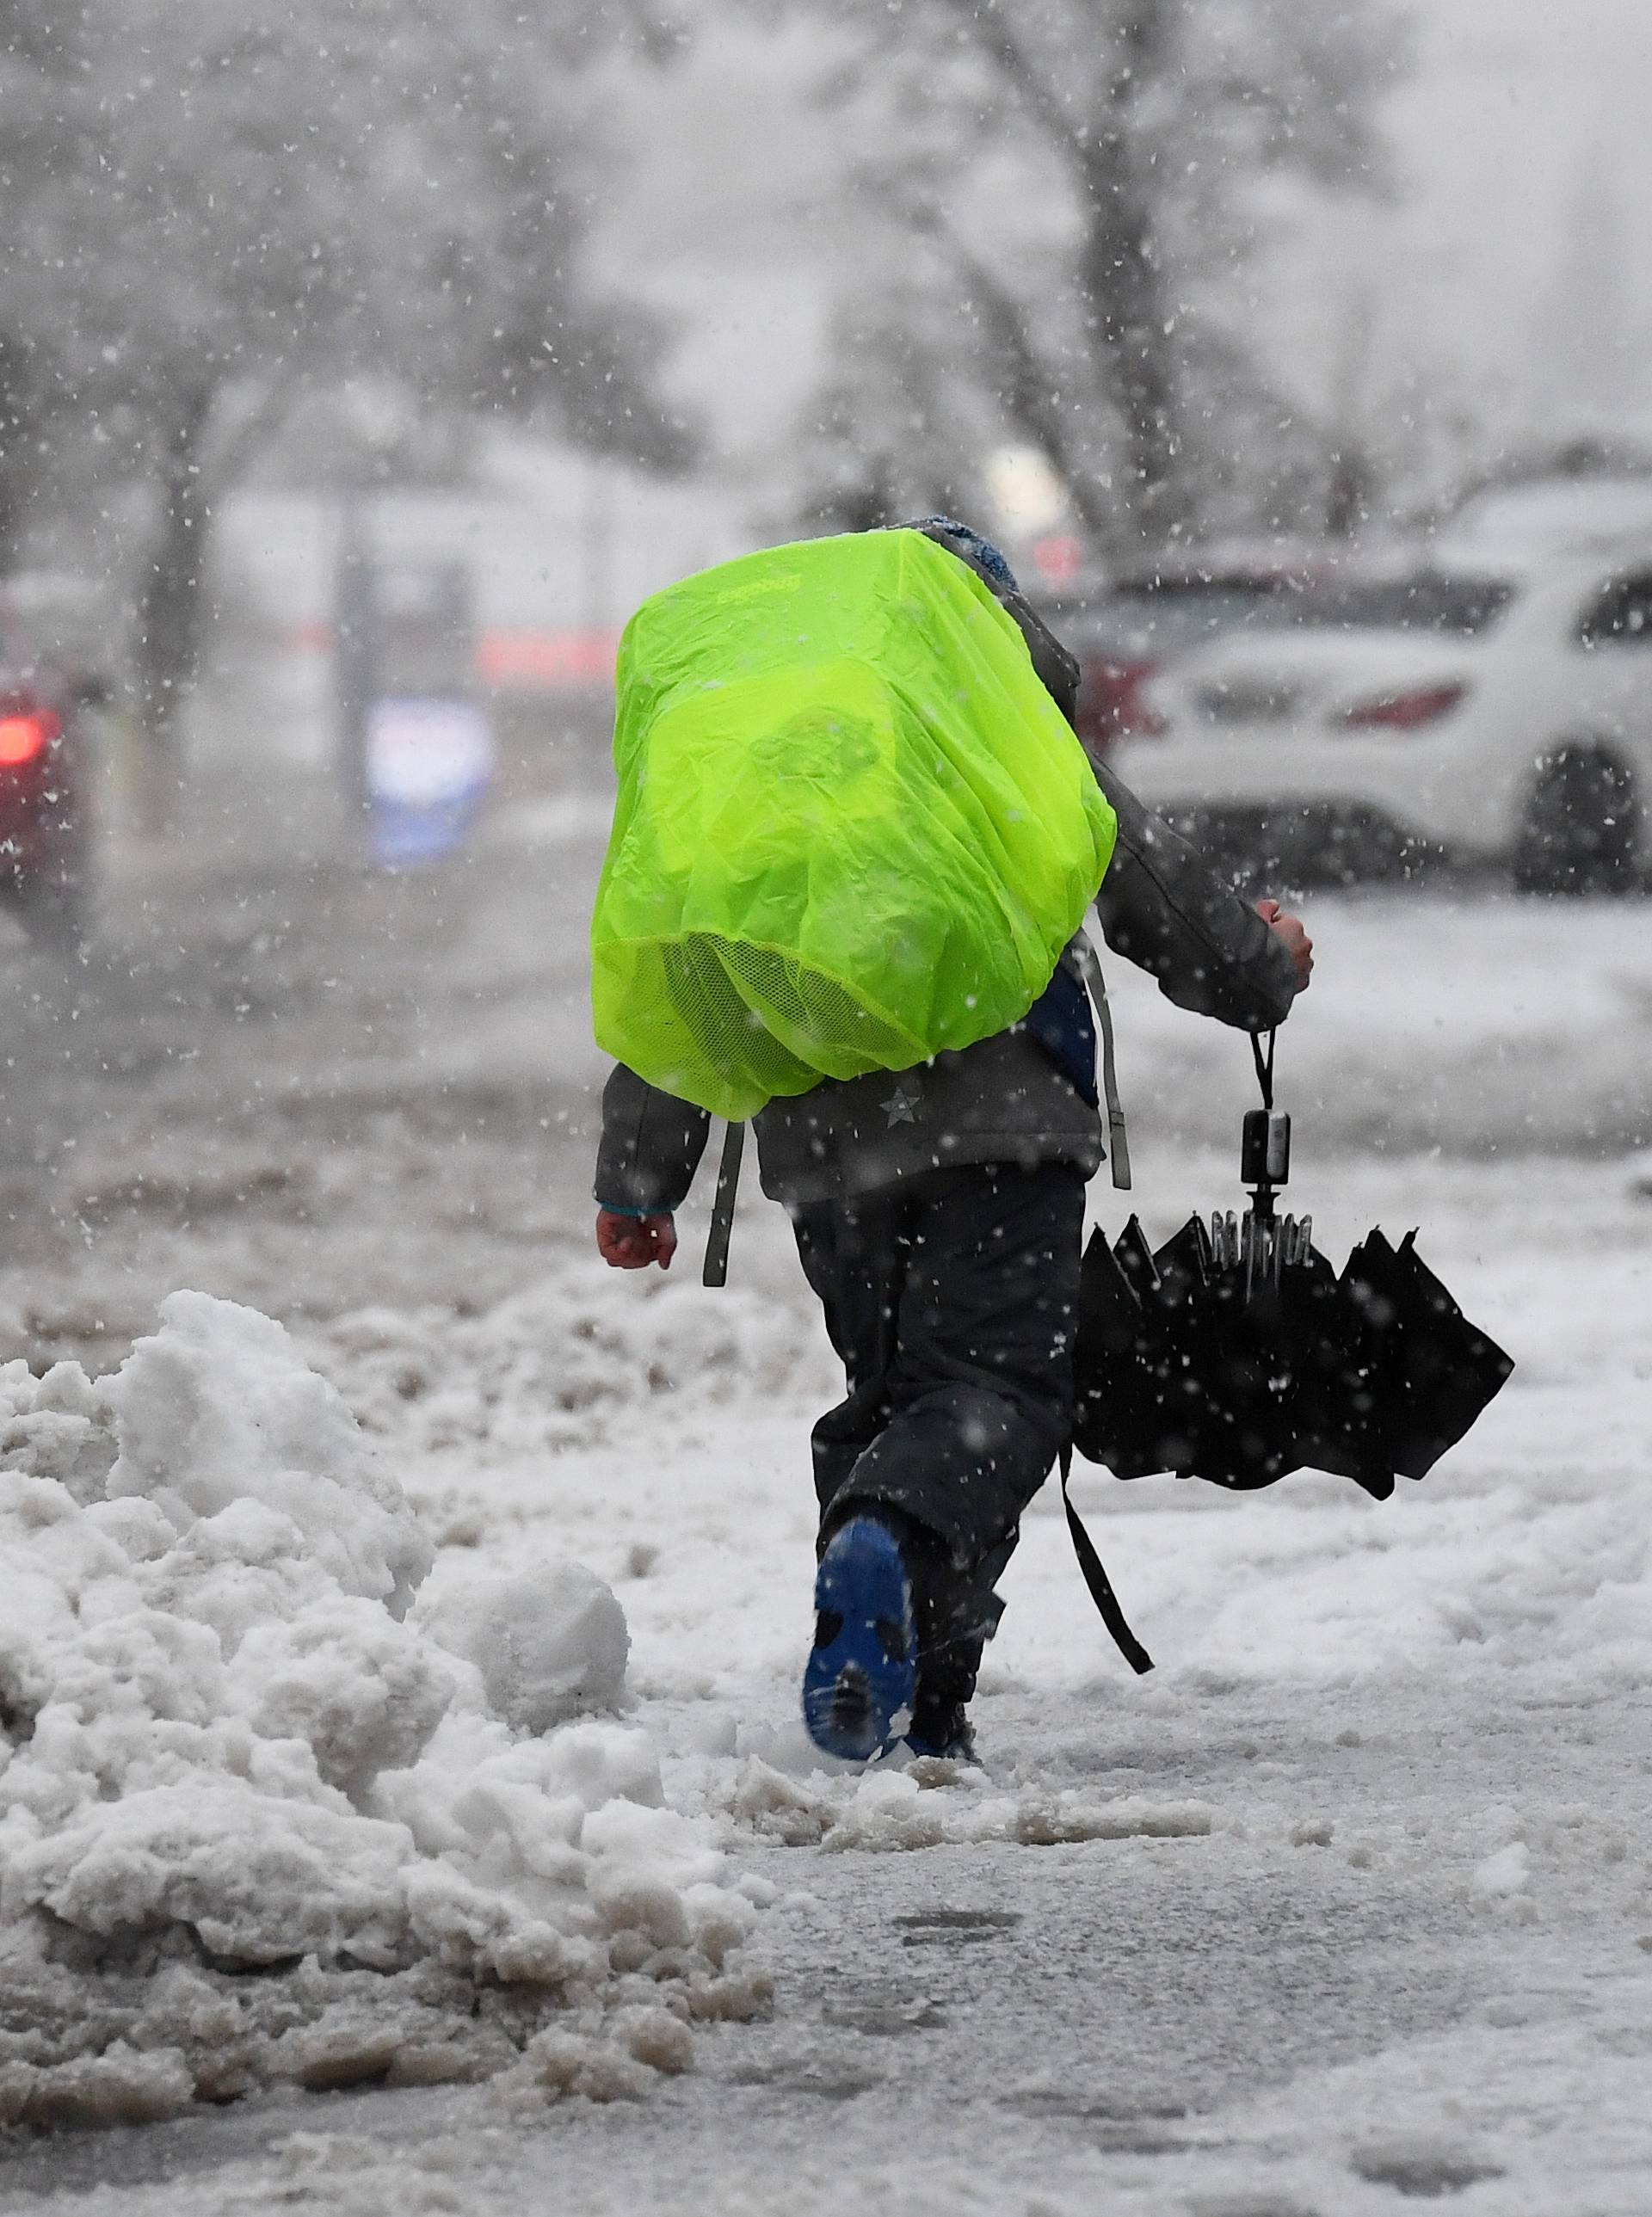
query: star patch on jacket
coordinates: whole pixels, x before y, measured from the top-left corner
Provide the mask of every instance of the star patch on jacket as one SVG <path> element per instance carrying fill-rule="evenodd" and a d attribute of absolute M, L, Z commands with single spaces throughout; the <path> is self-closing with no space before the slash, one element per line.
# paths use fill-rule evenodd
<path fill-rule="evenodd" d="M 915 1123 L 917 1108 L 921 1096 L 916 1093 L 909 1095 L 898 1082 L 891 1098 L 881 1104 L 886 1114 L 889 1128 L 900 1123 Z"/>

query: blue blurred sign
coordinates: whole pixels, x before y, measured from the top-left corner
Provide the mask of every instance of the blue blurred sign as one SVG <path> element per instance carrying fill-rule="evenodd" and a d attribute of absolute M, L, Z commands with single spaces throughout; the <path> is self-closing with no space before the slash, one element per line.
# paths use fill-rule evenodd
<path fill-rule="evenodd" d="M 473 824 L 494 772 L 497 753 L 487 710 L 473 700 L 449 698 L 381 698 L 370 702 L 365 720 L 365 781 L 370 810 L 374 857 L 383 868 L 406 868 L 441 859 L 461 843 Z"/>

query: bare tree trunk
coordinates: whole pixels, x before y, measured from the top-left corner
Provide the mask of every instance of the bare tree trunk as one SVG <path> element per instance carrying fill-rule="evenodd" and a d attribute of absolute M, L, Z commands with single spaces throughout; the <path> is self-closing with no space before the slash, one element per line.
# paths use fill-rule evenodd
<path fill-rule="evenodd" d="M 199 670 L 202 630 L 202 588 L 208 503 L 202 455 L 216 392 L 211 383 L 186 390 L 164 437 L 159 476 L 159 513 L 155 538 L 138 596 L 135 657 L 140 724 L 145 745 L 145 816 L 152 831 L 164 831 L 174 821 L 180 782 L 181 718 Z"/>
<path fill-rule="evenodd" d="M 1166 33 L 1165 0 L 1136 0 L 1119 32 L 1120 54 L 1111 87 L 1109 106 L 1084 164 L 1089 218 L 1080 274 L 1098 348 L 1102 383 L 1122 424 L 1126 461 L 1125 503 L 1139 542 L 1160 545 L 1187 511 L 1181 468 L 1180 409 L 1172 319 L 1153 232 L 1149 199 L 1132 130 L 1132 113 L 1142 90 L 1160 65 Z"/>
<path fill-rule="evenodd" d="M 1330 539 L 1347 541 L 1355 539 L 1370 519 L 1376 496 L 1376 477 L 1367 455 L 1357 440 L 1346 440 L 1332 450 L 1323 518 L 1324 534 Z"/>
<path fill-rule="evenodd" d="M 1045 359 L 1033 334 L 1031 315 L 1023 301 L 962 241 L 931 220 L 927 225 L 965 283 L 999 368 L 998 397 L 1012 422 L 1043 454 L 1065 487 L 1096 547 L 1112 556 L 1127 556 L 1160 542 L 1185 509 L 1171 425 L 1173 384 L 1157 399 L 1149 392 L 1139 401 L 1135 436 L 1129 436 L 1129 397 L 1121 391 L 1112 356 L 1098 353 L 1092 411 L 1073 411 L 1064 404 L 1064 369 Z M 1127 473 L 1123 494 L 1091 465 L 1088 426 L 1096 417 L 1121 418 L 1127 429 Z M 1148 444 L 1156 436 L 1163 441 L 1162 455 Z M 1092 319 L 1098 330 L 1103 320 L 1098 308 Z"/>
<path fill-rule="evenodd" d="M 1368 521 L 1377 493 L 1377 473 L 1363 428 L 1367 419 L 1366 389 L 1371 360 L 1375 310 L 1372 296 L 1362 287 L 1352 299 L 1346 314 L 1332 384 L 1328 411 L 1329 469 L 1324 514 L 1324 530 L 1332 539 L 1352 540 Z"/>

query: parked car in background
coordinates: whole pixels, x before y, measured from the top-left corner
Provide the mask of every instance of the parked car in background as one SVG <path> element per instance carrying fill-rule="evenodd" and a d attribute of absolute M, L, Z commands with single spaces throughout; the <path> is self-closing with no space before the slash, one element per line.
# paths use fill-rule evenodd
<path fill-rule="evenodd" d="M 37 620 L 34 600 L 27 590 L 0 592 L 0 909 L 15 917 L 35 942 L 57 948 L 77 948 L 86 931 L 90 899 L 90 844 L 86 710 L 109 697 L 108 682 L 58 642 L 55 627 Z"/>
<path fill-rule="evenodd" d="M 1437 524 L 1432 541 L 1437 559 L 1443 561 L 1493 560 L 1500 553 L 1518 553 L 1531 559 L 1567 551 L 1581 552 L 1631 542 L 1652 543 L 1652 473 L 1538 477 L 1515 483 L 1485 485 L 1467 497 Z"/>
<path fill-rule="evenodd" d="M 1505 861 L 1523 889 L 1558 892 L 1627 891 L 1639 883 L 1650 859 L 1648 803 L 1652 802 L 1652 537 L 1631 551 L 1576 552 L 1442 567 L 1430 559 L 1352 566 L 1293 597 L 1287 621 L 1229 633 L 1190 652 L 1142 689 L 1153 736 L 1140 725 L 1117 756 L 1121 774 L 1153 806 L 1194 822 L 1221 847 L 1303 874 L 1364 875 L 1427 854 Z"/>
<path fill-rule="evenodd" d="M 1142 687 L 1181 653 L 1236 629 L 1273 619 L 1327 571 L 1329 558 L 1324 551 L 1299 551 L 1271 546 L 1220 547 L 1118 575 L 1086 591 L 1038 596 L 1039 612 L 1080 663 L 1080 732 L 1087 745 L 1103 751 L 1134 734 L 1154 729 L 1154 714 L 1143 698 Z"/>

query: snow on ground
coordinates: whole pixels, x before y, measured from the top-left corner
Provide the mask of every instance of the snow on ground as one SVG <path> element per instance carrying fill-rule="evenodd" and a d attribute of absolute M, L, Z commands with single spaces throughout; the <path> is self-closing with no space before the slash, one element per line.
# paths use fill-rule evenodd
<path fill-rule="evenodd" d="M 1652 1977 L 1646 1725 L 1652 1668 L 1645 1238 L 1615 1164 L 1445 1161 L 1343 1164 L 1315 1184 L 1333 1251 L 1374 1218 L 1426 1226 L 1426 1252 L 1521 1367 L 1481 1427 L 1428 1481 L 1379 1506 L 1342 1482 L 1306 1475 L 1246 1500 L 1175 1481 L 1080 1479 L 1077 1496 L 1160 1670 L 1133 1682 L 1090 1616 L 1055 1503 L 1038 1504 L 1005 1584 L 1011 1609 L 982 1679 L 982 1772 L 823 1773 L 794 1722 L 810 1557 L 804 1397 L 779 1389 L 731 1405 L 702 1362 L 705 1297 L 693 1285 L 621 1285 L 667 1386 L 592 1398 L 607 1419 L 572 1448 L 486 1433 L 428 1451 L 430 1496 L 482 1553 L 551 1528 L 617 1584 L 635 1639 L 634 1677 L 675 1804 L 712 1820 L 733 1857 L 784 1890 L 755 1946 L 777 1978 L 777 2017 L 757 2054 L 708 2060 L 714 2080 L 623 2177 L 678 2158 L 685 2176 L 648 2206 L 750 2209 L 839 2208 L 833 2112 L 847 2104 L 857 2194 L 900 2212 L 989 2209 L 1366 2212 L 1408 2193 L 1460 2195 L 1464 2210 L 1644 2209 L 1652 2133 L 1639 2122 Z M 467 1325 L 492 1374 L 543 1358 L 534 1316 L 609 1306 L 608 1283 L 579 1267 Z M 781 1291 L 783 1227 L 754 1213 L 741 1220 L 747 1287 L 764 1288 L 769 1349 L 789 1325 L 806 1365 L 813 1319 Z M 1222 1198 L 1228 1161 L 1148 1147 L 1144 1197 L 1170 1221 L 1194 1199 Z M 599 2169 L 579 2207 L 626 2206 Z M 941 2148 L 904 2144 L 924 2115 L 943 2119 Z M 735 1288 L 727 1331 L 737 1338 L 754 1291 Z M 635 1377 L 616 1327 L 609 1375 Z M 1582 2174 L 1592 2198 L 1556 2202 Z"/>
<path fill-rule="evenodd" d="M 1133 1680 L 1095 1623 L 1054 1500 L 1034 1504 L 976 1707 L 984 1767 L 868 1775 L 819 1767 L 795 1720 L 812 1561 L 807 1432 L 832 1378 L 777 1212 L 747 1195 L 724 1294 L 695 1283 L 702 1200 L 671 1278 L 618 1279 L 588 1257 L 585 1155 L 595 1062 L 579 1044 L 574 932 L 591 857 L 561 818 L 507 840 L 420 907 L 359 890 L 301 915 L 272 886 L 238 943 L 256 985 L 273 929 L 283 979 L 343 978 L 352 992 L 207 1030 L 196 1063 L 96 1076 L 147 1019 L 120 979 L 101 985 L 65 1044 L 75 1081 L 30 1078 L 79 1146 L 53 1174 L 74 1206 L 35 1220 L 17 1177 L 5 1293 L 46 1319 L 122 1319 L 167 1285 L 193 1283 L 280 1312 L 399 1480 L 438 1562 L 403 1627 L 366 1595 L 331 1597 L 446 1670 L 476 1664 L 470 1697 L 516 1755 L 593 1730 L 650 1752 L 670 1812 L 740 1903 L 774 1897 L 724 1975 L 773 1985 L 772 2016 L 699 2030 L 689 2073 L 652 2074 L 649 2100 L 503 2109 L 486 2086 L 298 2094 L 280 2079 L 219 2115 L 0 2149 L 0 2206 L 175 2217 L 238 2209 L 840 2212 L 1363 2217 L 1432 2196 L 1472 2217 L 1577 2210 L 1645 2217 L 1652 2181 L 1644 2089 L 1652 2013 L 1649 1213 L 1628 1151 L 1652 1139 L 1652 966 L 1643 910 L 1398 893 L 1313 903 L 1321 973 L 1280 1043 L 1280 1096 L 1299 1118 L 1293 1197 L 1336 1257 L 1372 1221 L 1404 1230 L 1519 1365 L 1502 1398 L 1428 1480 L 1377 1505 L 1346 1483 L 1301 1473 L 1260 1497 L 1083 1473 L 1074 1494 L 1158 1670 Z M 1157 1236 L 1197 1207 L 1232 1203 L 1238 1117 L 1253 1096 L 1243 1043 L 1178 1015 L 1112 962 L 1142 1216 Z M 205 1176 L 226 1150 L 309 1196 L 304 1211 L 145 1202 L 87 1213 L 111 1166 Z M 377 1780 L 351 1800 L 298 1733 L 292 1776 L 344 1825 L 414 1827 Z M 539 1565 L 585 1565 L 542 1584 L 552 1631 L 519 1696 L 487 1670 L 486 1630 L 523 1640 Z M 608 1587 L 630 1639 L 624 1720 L 532 1729 L 613 1676 Z M 435 1837 L 397 1852 L 395 1881 L 473 1851 Z M 469 1880 L 514 1903 L 526 1882 L 507 1856 Z M 191 1492 L 166 1555 L 226 1510 Z M 195 1961 L 244 2008 L 270 1981 Z M 383 1992 L 416 1971 L 338 1971 Z"/>
<path fill-rule="evenodd" d="M 96 1384 L 69 1363 L 36 1380 L 20 1362 L 0 1370 L 0 1573 L 9 1605 L 0 1639 L 0 2123 L 75 2124 L 154 2119 L 282 2080 L 319 2088 L 381 2078 L 408 2086 L 505 2076 L 523 2089 L 635 2091 L 651 2071 L 686 2067 L 691 2018 L 754 2012 L 761 1991 L 722 1974 L 724 1957 L 755 1921 L 751 1900 L 723 1886 L 702 1830 L 665 1806 L 654 1744 L 634 1725 L 572 1720 L 620 1706 L 628 1640 L 621 1605 L 592 1574 L 566 1563 L 472 1570 L 405 1621 L 434 1553 L 396 1483 L 373 1460 L 349 1411 L 269 1318 L 199 1294 L 178 1293 L 118 1373 Z"/>
<path fill-rule="evenodd" d="M 1299 1112 L 1298 1180 L 1319 1158 L 1364 1150 L 1401 1160 L 1441 1150 L 1451 1155 L 1620 1154 L 1652 1133 L 1652 936 L 1640 903 L 1550 905 L 1485 889 L 1471 897 L 1423 890 L 1303 899 L 1301 904 L 1317 940 L 1315 982 L 1280 1034 L 1278 1073 L 1282 1103 Z M 1238 1114 L 1253 1095 L 1248 1056 L 1216 1027 L 1189 1022 L 1117 957 L 1106 967 L 1129 1018 L 1121 1029 L 1120 1065 L 1128 1093 L 1177 1138 L 1228 1147 Z"/>

